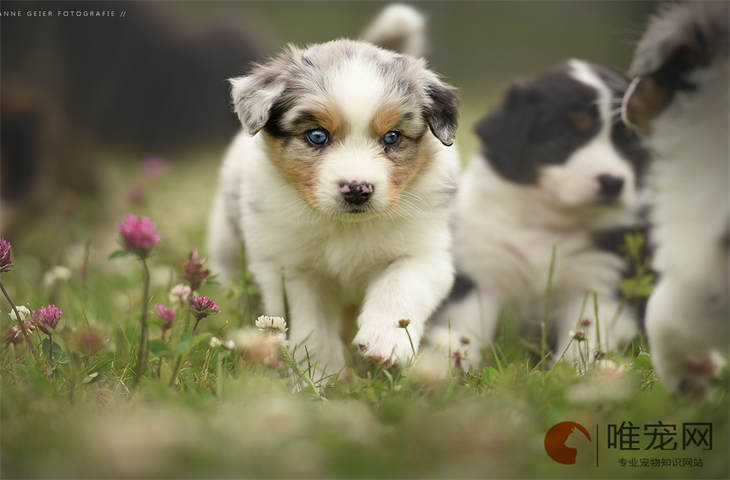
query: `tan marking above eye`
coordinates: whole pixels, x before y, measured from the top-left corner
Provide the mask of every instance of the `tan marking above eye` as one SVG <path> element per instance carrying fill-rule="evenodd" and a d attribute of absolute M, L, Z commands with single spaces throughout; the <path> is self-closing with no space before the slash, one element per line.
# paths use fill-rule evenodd
<path fill-rule="evenodd" d="M 331 106 L 321 110 L 313 111 L 312 114 L 317 124 L 332 134 L 341 133 L 344 129 L 344 120 L 341 111 L 336 106 Z"/>
<path fill-rule="evenodd" d="M 575 111 L 570 113 L 570 118 L 573 125 L 578 131 L 585 133 L 589 133 L 593 130 L 594 126 L 594 120 L 592 116 L 589 112 L 585 111 Z"/>
<path fill-rule="evenodd" d="M 399 106 L 383 106 L 376 111 L 371 123 L 371 128 L 374 135 L 379 138 L 389 131 L 394 129 L 402 117 L 404 112 Z"/>

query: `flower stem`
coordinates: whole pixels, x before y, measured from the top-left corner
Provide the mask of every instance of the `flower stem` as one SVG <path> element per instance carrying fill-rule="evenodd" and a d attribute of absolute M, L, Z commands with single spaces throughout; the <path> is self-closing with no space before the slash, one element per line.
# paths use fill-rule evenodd
<path fill-rule="evenodd" d="M 557 248 L 557 244 L 553 244 L 550 263 L 544 299 L 544 311 L 540 326 L 541 326 L 541 357 L 545 357 L 547 354 L 547 329 L 548 319 L 550 312 L 550 301 L 551 297 L 553 280 L 555 269 Z"/>
<path fill-rule="evenodd" d="M 147 360 L 147 351 L 149 346 L 148 337 L 147 312 L 150 283 L 150 273 L 145 258 L 141 258 L 144 272 L 144 280 L 142 300 L 142 308 L 140 322 L 140 339 L 138 349 L 138 355 L 136 369 L 136 376 L 132 388 L 136 387 L 144 373 Z"/>
<path fill-rule="evenodd" d="M 157 375 L 158 379 L 161 379 L 161 371 L 162 361 L 162 357 L 160 356 L 158 360 L 158 370 Z M 165 330 L 163 330 L 161 334 L 161 339 L 164 343 L 165 337 Z"/>
<path fill-rule="evenodd" d="M 179 368 L 181 364 L 183 358 L 183 354 L 178 354 L 172 373 L 169 383 L 170 387 L 174 386 L 177 376 Z M 188 330 L 190 319 L 190 313 L 188 313 L 185 318 L 185 322 L 184 327 L 182 333 L 183 334 Z"/>
<path fill-rule="evenodd" d="M 222 390 L 222 359 L 221 352 L 217 352 L 217 358 L 216 381 L 216 395 L 219 400 L 221 398 Z"/>
<path fill-rule="evenodd" d="M 53 342 L 52 335 L 49 335 L 49 361 L 52 365 L 53 361 Z"/>
<path fill-rule="evenodd" d="M 0 281 L 0 288 L 15 314 L 16 320 L 20 327 L 24 337 L 25 341 L 29 348 L 35 360 L 40 364 L 41 360 L 32 343 L 31 342 L 27 332 L 26 327 L 23 321 L 9 295 L 4 287 Z"/>
<path fill-rule="evenodd" d="M 416 356 L 416 351 L 413 343 L 412 338 L 408 330 L 408 329 L 407 325 L 404 329 L 406 333 L 412 350 L 413 356 L 413 360 L 415 360 Z"/>

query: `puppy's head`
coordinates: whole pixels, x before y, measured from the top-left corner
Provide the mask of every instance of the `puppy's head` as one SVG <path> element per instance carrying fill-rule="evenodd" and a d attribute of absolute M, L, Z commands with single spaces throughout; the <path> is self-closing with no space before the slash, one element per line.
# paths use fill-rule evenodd
<path fill-rule="evenodd" d="M 232 95 L 235 109 L 245 129 L 253 135 L 261 130 L 269 157 L 279 171 L 314 209 L 330 214 L 355 214 L 383 212 L 395 207 L 403 191 L 430 162 L 440 144 L 451 145 L 454 140 L 457 123 L 456 97 L 454 89 L 440 81 L 426 66 L 424 61 L 384 50 L 366 43 L 340 40 L 301 49 L 290 47 L 279 57 L 266 64 L 257 66 L 250 75 L 232 80 Z"/>
<path fill-rule="evenodd" d="M 637 137 L 619 121 L 618 107 L 627 83 L 623 77 L 597 66 L 576 60 L 571 61 L 532 80 L 514 84 L 509 88 L 501 106 L 476 125 L 476 132 L 482 140 L 484 154 L 494 170 L 504 179 L 518 184 L 535 186 L 556 203 L 569 207 L 604 205 L 630 206 L 635 200 L 638 180 L 643 172 L 648 158 Z"/>
<path fill-rule="evenodd" d="M 651 22 L 647 31 L 637 47 L 629 73 L 634 79 L 624 98 L 622 113 L 623 120 L 645 137 L 653 137 L 654 130 L 659 128 L 658 137 L 676 136 L 700 125 L 705 129 L 710 124 L 719 124 L 725 128 L 719 137 L 727 137 L 728 90 L 728 2 L 689 2 L 666 6 Z M 660 117 L 666 120 L 664 125 L 657 121 Z"/>

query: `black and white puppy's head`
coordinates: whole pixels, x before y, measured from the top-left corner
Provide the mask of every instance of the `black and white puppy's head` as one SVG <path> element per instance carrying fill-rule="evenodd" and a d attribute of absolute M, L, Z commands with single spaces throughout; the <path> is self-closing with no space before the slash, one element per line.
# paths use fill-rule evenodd
<path fill-rule="evenodd" d="M 646 33 L 638 44 L 629 73 L 634 78 L 624 98 L 622 113 L 624 121 L 650 140 L 650 144 L 660 153 L 668 153 L 689 143 L 703 143 L 708 140 L 727 153 L 728 113 L 728 90 L 729 10 L 727 1 L 713 2 L 702 1 L 667 5 L 652 19 Z M 713 145 L 695 145 L 705 149 Z"/>
<path fill-rule="evenodd" d="M 638 139 L 620 120 L 618 107 L 629 82 L 625 78 L 601 67 L 577 60 L 570 61 L 529 81 L 512 84 L 506 93 L 502 104 L 476 126 L 476 131 L 482 142 L 484 154 L 494 170 L 505 180 L 518 184 L 535 186 L 556 204 L 569 208 L 599 205 L 632 206 L 636 201 L 638 183 L 649 159 Z"/>
<path fill-rule="evenodd" d="M 392 52 L 364 42 L 337 40 L 302 49 L 290 47 L 278 57 L 265 64 L 256 66 L 250 75 L 231 80 L 234 107 L 245 129 L 252 135 L 261 131 L 271 161 L 286 180 L 292 184 L 311 207 L 324 213 L 351 216 L 355 214 L 384 212 L 397 207 L 401 193 L 433 161 L 440 142 L 447 146 L 453 144 L 457 123 L 457 99 L 454 89 L 441 81 L 427 68 L 424 60 Z"/>

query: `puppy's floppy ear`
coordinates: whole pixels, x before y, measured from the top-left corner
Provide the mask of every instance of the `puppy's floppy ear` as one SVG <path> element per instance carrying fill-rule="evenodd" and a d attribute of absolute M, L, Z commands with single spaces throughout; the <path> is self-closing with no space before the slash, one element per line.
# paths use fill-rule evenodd
<path fill-rule="evenodd" d="M 264 65 L 256 65 L 250 75 L 230 79 L 233 108 L 243 126 L 252 136 L 265 126 L 269 118 L 270 111 L 274 103 L 283 92 L 286 86 L 284 69 L 285 59 L 281 57 Z"/>
<path fill-rule="evenodd" d="M 484 152 L 491 165 L 504 177 L 516 181 L 528 181 L 525 177 L 530 170 L 522 159 L 529 134 L 532 128 L 534 117 L 533 105 L 535 100 L 535 95 L 529 84 L 519 83 L 513 83 L 508 89 L 504 97 L 503 103 L 475 126 L 475 132 L 481 140 Z"/>
<path fill-rule="evenodd" d="M 426 74 L 424 86 L 425 92 L 428 100 L 425 109 L 425 117 L 431 131 L 444 145 L 451 146 L 454 142 L 458 124 L 458 99 L 455 88 L 443 82 L 431 71 L 425 70 Z"/>

